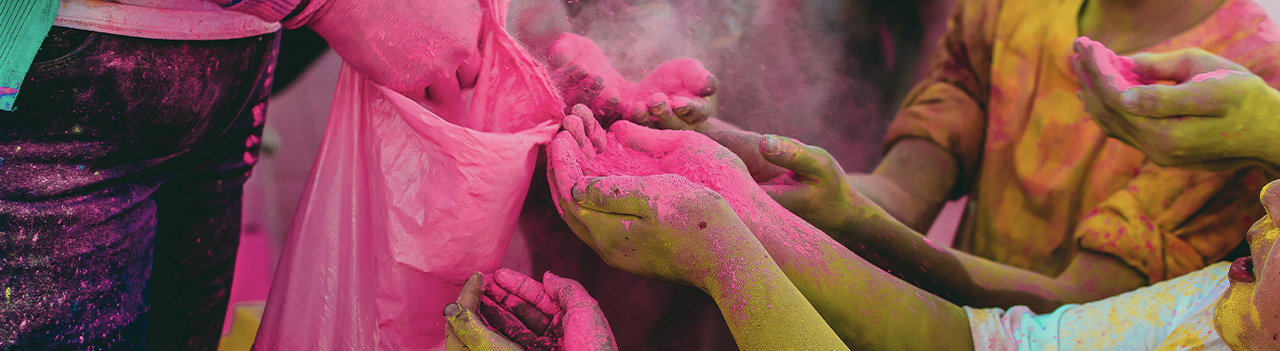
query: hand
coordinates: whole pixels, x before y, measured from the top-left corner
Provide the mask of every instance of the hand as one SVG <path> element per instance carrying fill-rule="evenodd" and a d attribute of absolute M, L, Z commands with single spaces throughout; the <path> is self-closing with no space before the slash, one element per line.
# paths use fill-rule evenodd
<path fill-rule="evenodd" d="M 527 350 L 555 350 L 578 351 L 616 350 L 617 346 L 608 323 L 597 303 L 577 281 L 561 278 L 550 272 L 546 272 L 542 283 L 512 270 L 500 269 L 486 281 L 480 309 L 486 320 L 501 333 Z"/>
<path fill-rule="evenodd" d="M 833 157 L 822 148 L 805 145 L 789 138 L 767 134 L 759 141 L 759 149 L 764 158 L 773 164 L 789 170 L 789 172 L 761 186 L 767 194 L 785 208 L 821 230 L 830 231 L 884 212 L 875 204 L 854 190 L 846 181 L 845 173 Z"/>
<path fill-rule="evenodd" d="M 696 60 L 685 58 L 672 60 L 658 66 L 640 83 L 632 83 L 618 73 L 595 43 L 585 37 L 566 33 L 554 42 L 550 51 L 550 65 L 554 69 L 552 76 L 565 96 L 567 105 L 584 104 L 603 119 L 606 125 L 618 120 L 626 120 L 642 125 L 667 129 L 692 130 L 711 115 L 711 103 L 706 99 L 717 91 L 717 79 Z"/>
<path fill-rule="evenodd" d="M 444 309 L 444 315 L 448 322 L 446 326 L 446 349 L 450 351 L 468 350 L 473 351 L 518 351 L 523 349 L 492 329 L 474 312 L 479 310 L 480 302 L 483 297 L 482 288 L 485 284 L 485 278 L 479 273 L 474 273 L 464 285 L 457 302 L 446 305 Z"/>
<path fill-rule="evenodd" d="M 325 39 L 344 61 L 375 82 L 400 92 L 421 102 L 425 101 L 437 113 L 452 115 L 466 112 L 461 90 L 475 85 L 481 61 L 478 47 L 482 16 L 481 2 L 474 0 L 328 0 L 311 6 L 322 6 L 307 24 Z"/>
<path fill-rule="evenodd" d="M 605 148 L 615 148 L 595 156 L 594 145 L 579 143 L 591 137 L 574 137 L 577 132 L 571 129 L 558 135 L 549 149 L 550 182 L 563 218 L 573 231 L 610 265 L 641 276 L 665 280 L 704 289 L 723 259 L 741 255 L 747 252 L 724 252 L 746 246 L 737 243 L 755 241 L 750 232 L 719 194 L 675 173 L 644 176 L 589 176 L 586 172 L 594 172 L 622 146 L 616 141 Z M 612 128 L 616 131 L 630 127 L 647 129 L 622 121 Z M 631 152 L 631 162 L 643 162 L 642 156 Z"/>
<path fill-rule="evenodd" d="M 1081 97 L 1092 118 L 1106 134 L 1140 150 L 1157 165 L 1223 170 L 1261 164 L 1277 170 L 1275 139 L 1280 136 L 1280 93 L 1243 67 L 1226 59 L 1199 49 L 1189 49 L 1166 53 L 1133 55 L 1133 73 L 1148 80 L 1170 80 L 1178 84 L 1172 86 L 1156 85 L 1137 85 L 1125 88 L 1118 86 L 1116 74 L 1100 68 L 1099 61 L 1110 53 L 1100 46 L 1077 44 L 1073 63 L 1082 88 Z"/>

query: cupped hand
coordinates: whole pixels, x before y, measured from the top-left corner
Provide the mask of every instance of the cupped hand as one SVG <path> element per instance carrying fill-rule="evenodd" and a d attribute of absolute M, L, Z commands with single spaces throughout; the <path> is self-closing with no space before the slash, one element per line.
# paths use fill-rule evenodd
<path fill-rule="evenodd" d="M 655 67 L 640 83 L 634 83 L 621 76 L 596 44 L 589 39 L 575 34 L 566 33 L 561 35 L 552 45 L 550 52 L 550 64 L 553 71 L 552 76 L 565 96 L 567 105 L 586 104 L 607 126 L 620 119 L 651 127 L 687 130 L 693 129 L 706 120 L 712 113 L 712 104 L 706 99 L 716 93 L 718 80 L 697 61 L 689 58 L 674 59 Z"/>
<path fill-rule="evenodd" d="M 457 302 L 446 305 L 443 312 L 448 322 L 445 328 L 446 332 L 446 349 L 450 351 L 468 350 L 473 351 L 518 351 L 523 349 L 505 336 L 493 330 L 475 311 L 480 311 L 481 300 L 485 298 L 483 290 L 485 283 L 485 278 L 478 272 L 472 275 L 464 285 Z"/>
<path fill-rule="evenodd" d="M 438 113 L 452 115 L 465 112 L 465 105 L 460 91 L 475 85 L 480 65 L 479 40 L 482 16 L 481 2 L 473 0 L 326 0 L 307 24 L 325 39 L 344 61 L 373 81 L 425 103 Z"/>
<path fill-rule="evenodd" d="M 479 311 L 493 331 L 526 350 L 604 351 L 617 349 L 611 329 L 597 303 L 578 282 L 546 272 L 542 283 L 509 269 L 501 269 L 486 278 L 475 275 L 473 279 L 479 278 L 483 287 L 483 294 L 479 294 Z M 448 330 L 453 341 L 453 320 Z M 464 295 L 474 290 L 464 290 Z M 478 348 L 470 347 L 474 351 Z"/>
<path fill-rule="evenodd" d="M 1162 166 L 1174 166 L 1213 170 L 1225 170 L 1260 164 L 1280 171 L 1276 161 L 1276 138 L 1280 137 L 1280 93 L 1243 67 L 1224 58 L 1196 48 L 1164 53 L 1146 53 L 1133 55 L 1133 73 L 1149 80 L 1173 81 L 1176 85 L 1137 85 L 1126 87 L 1117 86 L 1117 73 L 1100 69 L 1098 60 L 1100 47 L 1076 44 L 1073 64 L 1081 86 L 1081 97 L 1092 118 L 1106 134 L 1140 150 L 1153 162 Z"/>
<path fill-rule="evenodd" d="M 822 148 L 806 145 L 787 137 L 766 134 L 757 145 L 764 159 L 775 165 L 787 169 L 787 173 L 761 185 L 767 194 L 785 208 L 821 230 L 833 230 L 884 212 L 878 206 L 860 194 L 848 184 L 844 171 L 831 155 Z"/>

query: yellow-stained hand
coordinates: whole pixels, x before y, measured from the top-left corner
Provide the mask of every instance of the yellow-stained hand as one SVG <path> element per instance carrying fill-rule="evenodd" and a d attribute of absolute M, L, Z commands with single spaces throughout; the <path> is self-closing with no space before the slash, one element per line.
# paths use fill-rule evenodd
<path fill-rule="evenodd" d="M 1073 62 L 1081 87 L 1081 97 L 1092 118 L 1106 134 L 1140 150 L 1155 164 L 1217 171 L 1257 165 L 1280 171 L 1277 141 L 1280 136 L 1280 93 L 1256 75 L 1234 62 L 1197 48 L 1164 53 L 1144 53 L 1131 56 L 1134 63 L 1133 73 L 1148 80 L 1176 82 L 1176 85 L 1136 85 L 1128 87 L 1117 86 L 1117 71 L 1099 69 L 1100 46 L 1076 44 L 1077 55 Z"/>
<path fill-rule="evenodd" d="M 491 329 L 476 313 L 480 307 L 480 302 L 483 297 L 482 289 L 485 284 L 485 278 L 480 274 L 475 272 L 464 285 L 457 302 L 446 305 L 444 309 L 444 314 L 448 322 L 446 326 L 446 348 L 450 351 L 466 350 L 471 351 L 518 351 L 523 349 L 504 336 Z"/>
<path fill-rule="evenodd" d="M 844 172 L 832 156 L 822 148 L 803 144 L 790 138 L 766 134 L 759 142 L 760 154 L 772 164 L 787 169 L 787 173 L 761 185 L 765 192 L 782 206 L 819 229 L 826 231 L 846 227 L 853 223 L 884 212 L 877 205 L 860 194 L 849 185 Z"/>

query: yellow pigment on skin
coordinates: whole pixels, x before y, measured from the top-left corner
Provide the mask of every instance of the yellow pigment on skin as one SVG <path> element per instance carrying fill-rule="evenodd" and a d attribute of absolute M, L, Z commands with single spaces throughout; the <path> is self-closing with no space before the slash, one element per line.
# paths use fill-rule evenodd
<path fill-rule="evenodd" d="M 1259 329 L 1256 321 L 1260 320 L 1260 316 L 1253 302 L 1255 284 L 1235 283 L 1220 299 L 1215 312 L 1215 327 L 1222 339 L 1234 350 L 1249 350 L 1243 339 L 1250 331 Z"/>

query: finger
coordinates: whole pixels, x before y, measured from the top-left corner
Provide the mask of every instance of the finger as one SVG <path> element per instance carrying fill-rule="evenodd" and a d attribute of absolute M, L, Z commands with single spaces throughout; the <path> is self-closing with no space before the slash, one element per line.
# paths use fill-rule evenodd
<path fill-rule="evenodd" d="M 573 114 L 578 116 L 583 120 L 586 136 L 593 146 L 596 153 L 603 152 L 607 142 L 607 137 L 606 133 L 590 109 L 586 105 L 578 104 L 573 107 Z"/>
<path fill-rule="evenodd" d="M 760 151 L 759 144 L 764 135 L 752 132 L 731 130 L 714 130 L 703 133 L 708 137 L 731 151 L 741 159 L 756 182 L 764 182 L 786 173 L 786 169 L 773 164 L 764 158 Z"/>
<path fill-rule="evenodd" d="M 565 312 L 562 322 L 565 335 L 563 336 L 565 344 L 576 345 L 581 345 L 583 350 L 618 350 L 612 334 L 609 324 L 595 299 L 591 297 L 583 286 L 574 280 L 562 278 L 548 271 L 544 276 L 543 282 L 551 293 L 552 297 L 564 308 Z"/>
<path fill-rule="evenodd" d="M 648 110 L 647 101 L 629 101 L 625 100 L 621 103 L 624 119 L 633 123 L 634 124 L 650 128 L 655 128 L 656 124 L 654 120 L 650 115 Z"/>
<path fill-rule="evenodd" d="M 1085 43 L 1078 39 L 1074 47 L 1078 54 L 1077 61 L 1080 69 L 1087 78 L 1082 84 L 1082 88 L 1086 87 L 1105 104 L 1112 106 L 1117 106 L 1119 102 L 1119 92 L 1130 85 L 1122 72 L 1128 69 L 1123 63 L 1119 62 L 1111 51 L 1100 44 L 1093 42 Z"/>
<path fill-rule="evenodd" d="M 567 194 L 572 184 L 560 186 L 553 181 L 551 186 L 553 201 L 562 219 L 575 235 L 594 249 L 595 239 L 592 235 L 588 227 L 577 217 L 586 210 L 582 209 L 580 205 L 573 201 Z M 555 179 L 557 172 L 553 169 L 548 169 L 549 178 Z"/>
<path fill-rule="evenodd" d="M 686 123 L 690 125 L 696 125 L 705 121 L 709 116 L 707 105 L 704 100 L 677 96 L 672 99 L 673 113 Z"/>
<path fill-rule="evenodd" d="M 1260 194 L 1260 200 L 1266 209 L 1269 215 L 1275 223 L 1280 223 L 1280 180 L 1273 180 L 1263 188 Z"/>
<path fill-rule="evenodd" d="M 765 159 L 771 163 L 795 172 L 800 178 L 824 181 L 839 181 L 833 177 L 843 176 L 843 172 L 828 153 L 821 148 L 805 145 L 789 138 L 773 135 L 766 135 L 759 144 L 760 149 Z"/>
<path fill-rule="evenodd" d="M 589 144 L 588 140 L 587 140 L 582 119 L 575 115 L 570 114 L 564 117 L 562 121 L 562 128 L 569 133 L 579 148 L 583 148 Z"/>
<path fill-rule="evenodd" d="M 518 346 L 488 327 L 470 310 L 461 307 L 456 303 L 451 303 L 444 308 L 445 315 L 449 325 L 460 342 L 468 348 L 478 350 L 493 350 L 510 351 L 521 350 Z"/>
<path fill-rule="evenodd" d="M 1188 81 L 1194 76 L 1219 70 L 1230 70 L 1248 72 L 1246 68 L 1234 62 L 1199 48 L 1191 48 L 1176 51 L 1161 53 L 1141 53 L 1130 56 L 1134 61 L 1134 72 L 1153 79 L 1172 80 L 1179 83 Z"/>
<path fill-rule="evenodd" d="M 554 315 L 560 312 L 559 308 L 550 301 L 540 283 L 522 274 L 504 269 L 494 274 L 494 278 L 485 287 L 485 294 L 514 315 L 531 331 L 540 336 L 544 334 Z"/>
<path fill-rule="evenodd" d="M 602 127 L 610 125 L 614 122 L 622 118 L 621 93 L 619 89 L 615 87 L 607 86 L 590 106 L 596 109 L 598 120 L 602 122 Z"/>
<path fill-rule="evenodd" d="M 1237 94 L 1235 87 L 1246 77 L 1242 75 L 1223 79 L 1208 79 L 1201 81 L 1184 83 L 1172 86 L 1152 85 L 1131 87 L 1122 93 L 1121 104 L 1126 111 L 1135 115 L 1152 117 L 1191 116 L 1221 116 L 1229 110 Z"/>
<path fill-rule="evenodd" d="M 493 281 L 499 287 L 510 292 L 515 296 L 529 303 L 542 313 L 548 316 L 553 316 L 562 312 L 560 308 L 550 299 L 545 290 L 545 287 L 539 282 L 530 277 L 515 271 L 503 268 L 495 272 Z"/>
<path fill-rule="evenodd" d="M 549 171 L 553 171 L 554 178 L 550 181 L 559 191 L 560 199 L 571 199 L 569 191 L 584 175 L 579 161 L 585 161 L 585 156 L 576 142 L 569 132 L 560 132 L 552 142 L 548 151 L 549 155 L 548 166 Z M 558 206 L 566 205 L 558 202 Z"/>
<path fill-rule="evenodd" d="M 585 209 L 603 213 L 616 214 L 643 218 L 652 216 L 649 206 L 648 197 L 645 191 L 657 191 L 657 188 L 646 188 L 641 182 L 645 181 L 645 177 L 627 176 L 610 176 L 608 177 L 589 177 L 581 180 L 573 186 L 572 192 L 574 201 Z"/>
<path fill-rule="evenodd" d="M 672 94 L 687 93 L 700 97 L 704 97 L 712 95 L 716 92 L 718 83 L 715 77 L 704 67 L 700 61 L 690 58 L 678 58 L 666 62 L 655 68 L 644 81 L 643 84 L 656 88 L 658 92 L 663 92 Z"/>
<path fill-rule="evenodd" d="M 768 196 L 788 210 L 794 213 L 801 213 L 802 207 L 810 205 L 813 200 L 812 192 L 814 187 L 792 183 L 790 184 L 764 185 L 759 186 Z"/>
<path fill-rule="evenodd" d="M 567 94 L 576 92 L 587 77 L 587 73 L 583 67 L 575 64 L 558 70 L 553 75 L 553 79 L 558 89 Z"/>
<path fill-rule="evenodd" d="M 619 143 L 627 148 L 653 156 L 665 155 L 678 147 L 687 143 L 689 136 L 688 131 L 667 131 L 644 127 L 630 123 L 616 123 L 610 127 L 610 132 Z"/>
<path fill-rule="evenodd" d="M 456 335 L 451 325 L 447 324 L 445 325 L 446 335 L 446 350 L 451 351 L 470 351 L 461 341 Z"/>
<path fill-rule="evenodd" d="M 647 107 L 649 114 L 659 128 L 671 130 L 687 130 L 692 128 L 686 123 L 674 115 L 668 96 L 662 93 L 655 93 L 650 96 Z"/>
<path fill-rule="evenodd" d="M 457 303 L 464 308 L 472 310 L 477 310 L 483 287 L 485 284 L 485 278 L 480 272 L 474 272 L 468 280 L 464 284 L 460 294 L 456 302 Z"/>
<path fill-rule="evenodd" d="M 481 315 L 496 332 L 504 336 L 509 340 L 526 348 L 538 337 L 527 325 L 509 310 L 488 296 L 482 296 L 479 311 Z"/>

